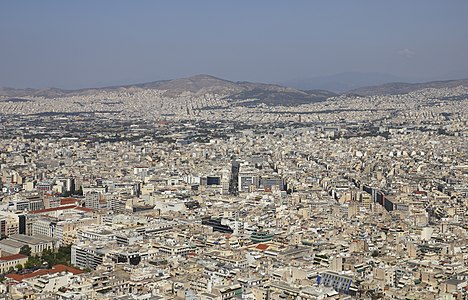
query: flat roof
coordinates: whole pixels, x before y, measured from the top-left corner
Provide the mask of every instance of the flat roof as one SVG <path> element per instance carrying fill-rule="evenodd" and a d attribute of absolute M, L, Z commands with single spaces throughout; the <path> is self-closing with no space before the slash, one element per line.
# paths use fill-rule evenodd
<path fill-rule="evenodd" d="M 21 248 L 25 244 L 17 241 L 6 239 L 0 241 L 0 245 L 3 245 L 16 248 Z"/>
<path fill-rule="evenodd" d="M 55 241 L 55 239 L 51 237 L 44 235 L 42 235 L 38 234 L 33 236 L 29 236 L 22 234 L 15 234 L 11 236 L 10 236 L 9 240 L 12 240 L 17 241 L 21 243 L 25 243 L 29 244 L 36 245 L 44 243 L 51 242 Z"/>

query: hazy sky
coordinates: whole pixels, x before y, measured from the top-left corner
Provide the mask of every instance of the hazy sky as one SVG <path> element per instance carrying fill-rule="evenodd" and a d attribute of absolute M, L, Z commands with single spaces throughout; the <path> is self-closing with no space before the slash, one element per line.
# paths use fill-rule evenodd
<path fill-rule="evenodd" d="M 203 73 L 228 79 L 267 82 L 281 82 L 345 72 L 379 72 L 419 80 L 464 76 L 468 77 L 468 0 L 406 0 L 376 1 L 347 0 L 301 1 L 297 0 L 233 1 L 214 0 L 160 1 L 98 1 L 0 1 L 0 86 L 21 87 L 47 87 L 74 88 L 150 81 L 182 77 Z"/>

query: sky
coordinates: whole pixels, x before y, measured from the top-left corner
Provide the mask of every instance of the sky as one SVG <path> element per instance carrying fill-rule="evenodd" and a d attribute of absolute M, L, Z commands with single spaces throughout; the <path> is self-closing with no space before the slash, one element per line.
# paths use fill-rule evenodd
<path fill-rule="evenodd" d="M 191 76 L 197 74 L 208 74 L 230 80 L 281 83 L 348 72 L 377 72 L 415 81 L 468 77 L 468 0 L 394 0 L 390 1 L 362 0 L 303 0 L 239 0 L 231 1 L 213 0 L 121 1 L 117 0 L 37 1 L 0 1 L 0 87 L 31 88 L 56 87 L 69 89 L 145 82 Z"/>

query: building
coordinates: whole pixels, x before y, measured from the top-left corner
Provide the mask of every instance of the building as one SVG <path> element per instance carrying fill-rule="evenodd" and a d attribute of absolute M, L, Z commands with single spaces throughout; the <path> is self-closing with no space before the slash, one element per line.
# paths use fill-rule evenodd
<path fill-rule="evenodd" d="M 48 218 L 36 218 L 32 223 L 32 234 L 33 236 L 40 235 L 44 235 L 50 237 L 54 237 L 55 230 L 57 222 L 55 220 Z"/>
<path fill-rule="evenodd" d="M 44 209 L 44 203 L 42 198 L 38 195 L 31 195 L 33 196 L 29 196 L 24 199 L 19 199 L 13 200 L 9 202 L 9 210 L 18 211 L 32 211 Z"/>
<path fill-rule="evenodd" d="M 83 243 L 76 245 L 72 245 L 71 250 L 71 264 L 81 269 L 85 269 L 87 268 L 92 269 L 96 269 L 97 266 L 102 264 L 104 258 L 109 251 L 108 249 L 103 246 L 99 245 L 91 245 L 87 243 Z"/>
<path fill-rule="evenodd" d="M 51 181 L 47 181 L 39 182 L 36 184 L 36 190 L 46 192 L 48 192 L 53 190 L 54 183 L 51 179 Z"/>
<path fill-rule="evenodd" d="M 353 292 L 355 292 L 351 286 L 351 285 L 353 281 L 352 277 L 342 274 L 335 272 L 328 271 L 323 273 L 317 277 L 317 283 L 320 285 L 328 286 L 333 287 L 336 291 L 341 293 L 350 294 Z"/>
<path fill-rule="evenodd" d="M 19 232 L 19 216 L 13 213 L 5 212 L 0 212 L 0 238 L 3 237 L 8 237 L 14 234 L 20 233 Z"/>
<path fill-rule="evenodd" d="M 31 249 L 31 255 L 37 255 L 41 254 L 43 250 L 47 249 L 51 250 L 55 250 L 57 246 L 57 242 L 56 239 L 43 235 L 29 236 L 22 234 L 16 234 L 11 236 L 7 239 L 0 241 L 0 249 L 13 254 L 18 254 L 22 246 L 28 245 Z"/>
<path fill-rule="evenodd" d="M 18 254 L 14 254 L 8 256 L 0 257 L 0 273 L 4 273 L 8 272 L 11 268 L 16 269 L 16 266 L 20 264 L 23 266 L 27 262 L 28 258 L 26 255 Z"/>
<path fill-rule="evenodd" d="M 6 277 L 15 281 L 19 283 L 24 281 L 25 282 L 31 282 L 33 281 L 39 283 L 35 288 L 42 289 L 48 287 L 52 289 L 55 287 L 57 290 L 61 286 L 57 286 L 60 281 L 53 280 L 53 277 L 46 277 L 49 275 L 59 274 L 63 274 L 78 275 L 84 273 L 84 271 L 69 266 L 58 264 L 60 265 L 55 265 L 50 269 L 40 269 L 33 272 L 21 275 L 22 274 L 10 274 L 6 275 Z M 43 280 L 37 281 L 33 280 L 36 279 L 43 278 Z"/>
<path fill-rule="evenodd" d="M 100 201 L 102 197 L 102 194 L 98 192 L 94 191 L 89 191 L 85 196 L 85 204 L 86 208 L 97 209 L 101 208 L 100 207 Z"/>

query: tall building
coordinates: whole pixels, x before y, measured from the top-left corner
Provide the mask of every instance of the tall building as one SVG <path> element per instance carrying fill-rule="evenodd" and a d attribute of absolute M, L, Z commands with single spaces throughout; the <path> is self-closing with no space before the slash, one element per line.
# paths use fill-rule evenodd
<path fill-rule="evenodd" d="M 85 206 L 88 208 L 95 209 L 99 209 L 100 207 L 100 205 L 101 193 L 94 191 L 90 191 L 92 192 L 87 193 L 85 197 Z"/>
<path fill-rule="evenodd" d="M 11 213 L 3 212 L 0 216 L 0 238 L 4 237 L 8 237 L 14 234 L 17 234 L 19 230 L 19 219 L 18 215 Z"/>
<path fill-rule="evenodd" d="M 366 208 L 367 210 L 371 210 L 372 206 L 372 197 L 369 193 L 365 192 L 361 192 L 360 198 L 362 207 Z"/>

